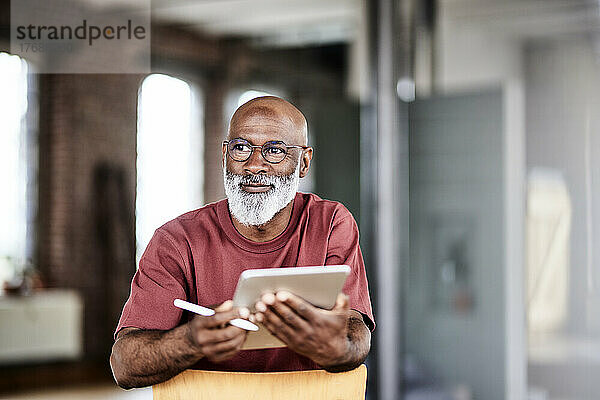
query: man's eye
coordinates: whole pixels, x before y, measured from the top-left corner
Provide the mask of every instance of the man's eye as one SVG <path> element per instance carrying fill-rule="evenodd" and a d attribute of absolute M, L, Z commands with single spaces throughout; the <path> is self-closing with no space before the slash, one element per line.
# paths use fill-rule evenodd
<path fill-rule="evenodd" d="M 235 144 L 233 148 L 233 150 L 238 151 L 249 151 L 249 147 L 247 145 L 241 144 Z"/>
<path fill-rule="evenodd" d="M 267 153 L 274 155 L 278 155 L 284 153 L 284 151 L 282 148 L 274 147 L 268 147 L 266 150 Z"/>

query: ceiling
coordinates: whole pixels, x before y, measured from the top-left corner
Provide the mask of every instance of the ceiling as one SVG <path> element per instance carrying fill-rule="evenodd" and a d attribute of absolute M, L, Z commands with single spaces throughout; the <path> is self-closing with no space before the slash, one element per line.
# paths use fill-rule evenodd
<path fill-rule="evenodd" d="M 548 37 L 562 35 L 588 33 L 595 34 L 600 33 L 600 0 L 594 0 L 482 0 L 441 0 L 445 19 L 468 27 L 484 29 L 499 34 L 511 36 L 521 39 Z"/>
<path fill-rule="evenodd" d="M 151 0 L 152 21 L 175 25 L 206 34 L 221 37 L 246 37 L 263 44 L 285 46 L 349 42 L 355 39 L 364 9 L 363 0 Z M 587 33 L 600 34 L 600 0 L 439 0 L 441 19 L 469 27 L 489 30 L 497 34 L 510 35 L 520 38 L 542 37 L 575 33 Z M 91 5 L 101 8 L 119 8 L 144 9 L 150 0 L 85 0 Z"/>
<path fill-rule="evenodd" d="M 361 16 L 361 0 L 188 0 L 152 0 L 152 20 L 175 24 L 210 35 L 221 36 L 239 36 L 252 38 L 256 41 L 271 44 L 295 44 L 345 42 L 352 40 Z"/>

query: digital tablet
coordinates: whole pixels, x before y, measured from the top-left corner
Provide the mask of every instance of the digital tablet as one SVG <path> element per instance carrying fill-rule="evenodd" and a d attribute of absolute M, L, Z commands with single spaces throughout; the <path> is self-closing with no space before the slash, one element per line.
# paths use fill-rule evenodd
<path fill-rule="evenodd" d="M 332 309 L 350 271 L 350 267 L 346 265 L 327 265 L 329 266 L 296 267 L 257 269 L 250 269 L 243 271 L 239 278 L 233 300 L 234 307 L 246 307 L 255 313 L 255 303 L 260 300 L 263 293 L 285 290 L 303 299 L 317 307 L 328 309 Z M 276 338 L 261 324 L 257 323 L 260 329 L 255 332 L 248 332 L 245 344 L 242 349 L 246 350 L 286 346 Z"/>

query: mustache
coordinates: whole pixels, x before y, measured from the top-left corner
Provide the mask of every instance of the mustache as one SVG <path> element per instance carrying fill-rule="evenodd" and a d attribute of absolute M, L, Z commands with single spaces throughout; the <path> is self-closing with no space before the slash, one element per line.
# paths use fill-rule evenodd
<path fill-rule="evenodd" d="M 260 174 L 254 175 L 250 174 L 246 175 L 240 175 L 232 173 L 228 171 L 227 172 L 228 177 L 235 179 L 236 183 L 242 185 L 276 185 L 282 182 L 293 178 L 294 172 L 289 175 L 270 175 Z"/>

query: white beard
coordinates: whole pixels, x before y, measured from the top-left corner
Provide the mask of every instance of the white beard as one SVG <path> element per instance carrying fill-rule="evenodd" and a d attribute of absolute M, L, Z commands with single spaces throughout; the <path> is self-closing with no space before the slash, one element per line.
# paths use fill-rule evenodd
<path fill-rule="evenodd" d="M 299 185 L 299 181 L 300 161 L 293 173 L 286 176 L 252 175 L 238 175 L 227 171 L 225 167 L 223 170 L 225 192 L 228 199 L 229 210 L 233 217 L 242 224 L 248 226 L 258 226 L 263 225 L 270 221 L 276 214 L 290 203 L 294 198 Z M 243 190 L 241 185 L 250 183 L 264 185 L 273 185 L 268 191 L 260 193 L 250 193 Z"/>

